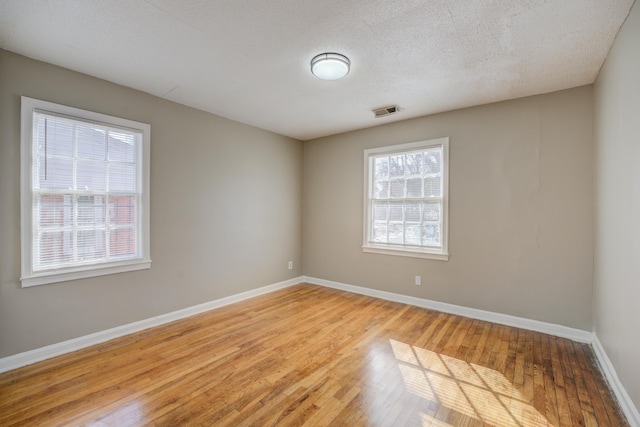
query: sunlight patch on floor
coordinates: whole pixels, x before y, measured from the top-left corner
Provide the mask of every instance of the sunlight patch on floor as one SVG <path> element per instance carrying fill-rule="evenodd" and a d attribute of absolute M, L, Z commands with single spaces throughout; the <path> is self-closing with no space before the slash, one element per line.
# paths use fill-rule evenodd
<path fill-rule="evenodd" d="M 116 408 L 101 416 L 96 420 L 85 424 L 88 426 L 94 427 L 123 426 L 133 426 L 145 424 L 146 416 L 141 404 L 137 400 L 132 402 L 128 402 Z"/>
<path fill-rule="evenodd" d="M 398 364 L 398 368 L 408 391 L 426 400 L 436 402 L 461 416 L 468 417 L 495 426 L 510 426 L 529 427 L 548 426 L 549 422 L 533 406 L 500 372 L 394 340 L 390 340 L 390 345 Z M 421 414 L 423 425 L 444 426 L 450 425 L 425 414 Z"/>
<path fill-rule="evenodd" d="M 423 427 L 457 427 L 450 424 L 433 417 L 432 415 L 421 413 L 420 416 L 420 420 Z"/>

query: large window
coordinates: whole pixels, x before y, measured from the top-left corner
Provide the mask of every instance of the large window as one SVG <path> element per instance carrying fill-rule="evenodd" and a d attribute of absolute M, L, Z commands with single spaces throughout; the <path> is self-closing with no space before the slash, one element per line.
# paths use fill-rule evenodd
<path fill-rule="evenodd" d="M 363 251 L 368 252 L 448 260 L 448 231 L 447 227 L 448 207 L 448 137 L 432 140 L 365 150 L 365 181 L 364 232 Z"/>
<path fill-rule="evenodd" d="M 119 272 L 150 268 L 149 242 L 149 169 L 150 125 L 64 106 L 22 96 L 22 113 L 21 158 L 22 286 L 29 286 Z"/>

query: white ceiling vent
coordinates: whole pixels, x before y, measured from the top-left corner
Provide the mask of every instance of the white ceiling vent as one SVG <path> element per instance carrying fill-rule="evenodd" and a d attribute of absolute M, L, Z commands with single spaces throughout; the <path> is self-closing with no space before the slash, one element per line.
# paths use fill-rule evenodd
<path fill-rule="evenodd" d="M 383 108 L 374 109 L 371 111 L 375 114 L 375 118 L 380 118 L 388 116 L 396 113 L 400 111 L 400 107 L 396 105 L 391 105 L 393 106 L 381 107 Z"/>

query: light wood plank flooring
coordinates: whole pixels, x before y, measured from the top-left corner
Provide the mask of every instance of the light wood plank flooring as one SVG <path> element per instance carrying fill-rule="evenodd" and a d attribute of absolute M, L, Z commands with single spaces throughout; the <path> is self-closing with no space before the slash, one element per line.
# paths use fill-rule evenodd
<path fill-rule="evenodd" d="M 302 284 L 6 373 L 0 375 L 0 426 L 92 425 L 97 426 L 218 426 L 304 425 L 309 426 L 623 426 L 627 425 L 595 364 L 591 347 L 561 338 L 315 286 Z"/>

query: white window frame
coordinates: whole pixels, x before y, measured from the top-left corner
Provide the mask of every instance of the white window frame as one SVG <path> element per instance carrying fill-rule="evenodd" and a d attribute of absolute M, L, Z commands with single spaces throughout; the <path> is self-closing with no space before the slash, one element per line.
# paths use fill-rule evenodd
<path fill-rule="evenodd" d="M 448 244 L 449 234 L 448 230 L 449 172 L 449 137 L 441 138 L 369 149 L 364 150 L 364 189 L 363 252 L 430 259 L 447 261 L 449 259 Z M 441 247 L 414 246 L 405 244 L 391 244 L 374 242 L 372 237 L 373 231 L 372 206 L 373 196 L 373 159 L 377 156 L 398 154 L 425 149 L 441 147 L 442 153 L 441 175 L 442 179 L 442 198 L 419 198 L 428 201 L 440 201 L 442 221 L 441 226 Z"/>
<path fill-rule="evenodd" d="M 21 286 L 26 287 L 137 270 L 149 269 L 151 264 L 150 251 L 150 125 L 134 121 L 22 96 L 21 101 L 21 239 L 22 243 L 21 254 Z M 124 261 L 92 263 L 63 268 L 35 271 L 33 267 L 34 233 L 34 173 L 36 166 L 34 152 L 34 115 L 37 111 L 60 116 L 66 116 L 71 119 L 132 130 L 142 135 L 141 142 L 137 148 L 138 177 L 142 191 L 141 201 L 139 205 L 139 224 L 141 240 L 139 248 L 140 253 L 137 258 Z"/>

